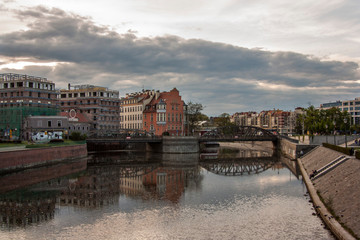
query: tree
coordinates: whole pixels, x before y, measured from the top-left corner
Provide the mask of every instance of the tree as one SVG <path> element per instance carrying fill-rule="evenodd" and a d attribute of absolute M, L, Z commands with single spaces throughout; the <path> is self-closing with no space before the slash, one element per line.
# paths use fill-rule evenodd
<path fill-rule="evenodd" d="M 198 125 L 197 124 L 198 122 L 204 119 L 204 114 L 201 113 L 204 107 L 203 106 L 201 103 L 194 103 L 190 101 L 190 102 L 187 103 L 187 107 L 188 125 L 188 130 L 192 132 L 193 130 L 197 129 Z"/>
<path fill-rule="evenodd" d="M 232 125 L 230 121 L 230 115 L 228 113 L 224 113 L 220 115 L 216 118 L 215 117 L 214 123 L 217 125 L 215 126 L 221 127 L 225 127 L 231 125 Z"/>
<path fill-rule="evenodd" d="M 325 134 L 335 130 L 340 131 L 345 131 L 350 130 L 350 114 L 346 111 L 343 112 L 338 108 L 333 107 L 333 108 L 325 110 L 323 109 L 317 109 L 313 106 L 308 107 L 310 108 L 305 109 L 305 114 L 298 118 L 297 125 L 302 127 L 303 126 L 305 131 L 311 134 L 319 133 L 320 134 Z M 346 118 L 346 122 L 344 121 Z"/>

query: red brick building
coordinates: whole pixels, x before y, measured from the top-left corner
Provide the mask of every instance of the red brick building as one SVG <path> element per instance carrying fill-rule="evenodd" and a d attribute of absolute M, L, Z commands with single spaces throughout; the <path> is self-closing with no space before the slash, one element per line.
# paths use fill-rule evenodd
<path fill-rule="evenodd" d="M 173 136 L 178 136 L 185 135 L 185 126 L 184 101 L 182 101 L 181 97 L 178 90 L 175 88 L 168 92 L 162 92 L 156 95 L 145 107 L 143 114 L 143 129 L 156 135 L 161 135 L 166 132 Z"/>

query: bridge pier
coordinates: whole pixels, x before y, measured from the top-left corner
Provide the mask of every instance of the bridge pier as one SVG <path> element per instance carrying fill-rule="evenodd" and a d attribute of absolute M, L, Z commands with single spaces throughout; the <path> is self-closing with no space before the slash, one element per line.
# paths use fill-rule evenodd
<path fill-rule="evenodd" d="M 176 154 L 182 154 L 199 153 L 199 143 L 198 139 L 194 137 L 190 137 L 186 136 L 187 137 L 181 137 L 177 136 L 177 137 L 168 136 L 164 136 L 163 138 L 162 145 L 162 151 L 163 153 Z"/>
<path fill-rule="evenodd" d="M 144 144 L 146 145 L 145 147 L 147 152 L 163 153 L 162 152 L 162 146 L 163 146 L 161 142 L 159 143 L 148 143 Z"/>

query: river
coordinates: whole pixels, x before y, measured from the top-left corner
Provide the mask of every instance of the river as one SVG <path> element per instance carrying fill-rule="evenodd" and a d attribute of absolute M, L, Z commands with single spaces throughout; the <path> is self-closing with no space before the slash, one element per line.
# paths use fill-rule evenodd
<path fill-rule="evenodd" d="M 334 239 L 316 215 L 307 193 L 306 188 L 299 175 L 285 163 L 260 151 L 225 150 L 221 153 L 221 160 L 194 161 L 189 163 L 172 159 L 167 161 L 168 156 L 130 151 L 92 154 L 86 159 L 5 175 L 0 177 L 0 239 L 10 240 L 33 239 L 74 239 L 78 240 L 119 239 Z M 193 157 L 192 155 L 182 155 L 179 160 Z"/>

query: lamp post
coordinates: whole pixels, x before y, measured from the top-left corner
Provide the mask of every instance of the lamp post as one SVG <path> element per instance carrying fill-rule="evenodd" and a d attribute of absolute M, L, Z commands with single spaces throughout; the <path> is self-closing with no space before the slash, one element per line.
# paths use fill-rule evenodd
<path fill-rule="evenodd" d="M 336 145 L 336 138 L 335 133 L 336 125 L 336 121 L 333 121 L 334 129 L 334 145 Z"/>
<path fill-rule="evenodd" d="M 327 124 L 325 125 L 326 129 L 326 134 L 325 132 L 326 136 L 326 143 L 328 143 L 328 137 L 327 133 L 328 129 L 328 125 Z"/>
<path fill-rule="evenodd" d="M 347 134 L 346 130 L 347 130 L 346 126 L 347 122 L 347 118 L 344 118 L 345 128 L 345 144 L 347 149 Z"/>

